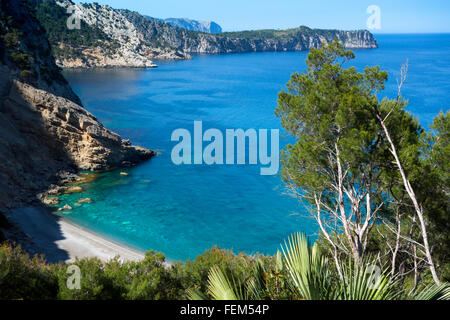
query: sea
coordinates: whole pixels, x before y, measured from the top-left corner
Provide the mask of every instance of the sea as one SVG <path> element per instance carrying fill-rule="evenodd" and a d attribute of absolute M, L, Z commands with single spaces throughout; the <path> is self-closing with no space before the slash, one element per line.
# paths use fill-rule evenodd
<path fill-rule="evenodd" d="M 112 240 L 142 251 L 152 250 L 164 253 L 168 259 L 174 261 L 192 259 L 213 246 L 249 254 L 275 254 L 289 235 L 295 232 L 305 232 L 313 242 L 318 237 L 318 227 L 305 204 L 300 202 L 286 186 L 279 175 L 261 175 L 261 164 L 222 165 L 186 164 L 177 165 L 172 161 L 171 152 L 178 142 L 172 141 L 172 133 L 179 128 L 194 133 L 194 121 L 202 121 L 203 130 L 217 129 L 225 134 L 227 129 L 280 130 L 280 148 L 294 141 L 283 130 L 279 120 L 274 113 L 279 92 L 284 88 L 294 72 L 305 73 L 307 52 L 272 52 L 216 55 L 196 55 L 192 60 L 172 62 L 158 62 L 159 67 L 155 69 L 124 69 L 65 71 L 64 74 L 88 111 L 95 115 L 104 125 L 132 142 L 159 152 L 158 156 L 135 167 L 98 173 L 95 180 L 83 184 L 83 192 L 61 196 L 60 208 L 67 204 L 74 209 L 58 213 L 66 219 Z M 375 36 L 379 44 L 379 49 L 355 50 L 356 58 L 349 64 L 361 71 L 367 66 L 378 65 L 389 73 L 389 80 L 382 96 L 395 97 L 401 65 L 408 61 L 408 77 L 403 89 L 403 96 L 409 100 L 408 109 L 427 129 L 438 112 L 450 110 L 450 34 L 380 34 Z M 78 204 L 79 199 L 90 198 L 93 202 Z"/>

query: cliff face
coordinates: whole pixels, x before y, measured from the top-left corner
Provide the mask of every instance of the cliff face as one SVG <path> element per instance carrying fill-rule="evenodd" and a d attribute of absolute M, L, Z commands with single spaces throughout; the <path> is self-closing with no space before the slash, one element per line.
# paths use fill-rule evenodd
<path fill-rule="evenodd" d="M 36 194 L 43 192 L 53 183 L 57 183 L 80 170 L 99 170 L 134 164 L 152 157 L 155 153 L 147 149 L 133 146 L 129 142 L 107 129 L 91 114 L 83 108 L 80 101 L 61 74 L 52 57 L 49 44 L 39 23 L 31 13 L 32 9 L 21 1 L 9 0 L 0 0 L 0 161 L 0 208 L 20 206 L 36 199 Z"/>
<path fill-rule="evenodd" d="M 64 67 L 103 67 L 126 66 L 145 67 L 152 66 L 152 59 L 170 60 L 185 59 L 191 58 L 190 54 L 206 54 L 274 51 L 297 51 L 308 50 L 336 40 L 341 41 L 347 48 L 360 49 L 378 48 L 377 42 L 371 33 L 365 30 L 355 31 L 321 30 L 310 29 L 305 27 L 287 30 L 268 30 L 213 34 L 191 31 L 175 27 L 163 21 L 151 18 L 126 10 L 119 10 L 95 4 L 83 4 L 75 5 L 69 0 L 60 0 L 57 5 L 54 0 L 44 0 L 38 7 L 39 17 L 49 33 L 58 64 Z M 69 7 L 75 8 L 75 14 L 81 21 L 81 30 L 70 30 L 64 27 L 69 15 L 65 13 Z M 81 40 L 93 37 L 95 41 L 83 44 Z M 60 10 L 54 10 L 57 6 Z M 71 37 L 78 34 L 78 37 Z"/>
<path fill-rule="evenodd" d="M 174 28 L 167 24 L 157 20 L 143 16 L 137 13 L 126 10 L 119 10 L 124 17 L 133 24 L 138 32 L 144 40 L 155 43 L 155 42 L 161 46 L 174 49 L 184 53 L 202 53 L 206 54 L 227 53 L 255 52 L 270 51 L 301 51 L 319 47 L 324 43 L 328 43 L 337 40 L 342 42 L 346 48 L 363 49 L 378 48 L 377 42 L 371 33 L 365 30 L 353 31 L 323 30 L 317 30 L 303 27 L 287 30 L 272 30 L 250 31 L 217 34 L 215 35 L 184 30 Z"/>
<path fill-rule="evenodd" d="M 84 67 L 136 67 L 149 68 L 157 66 L 152 62 L 153 55 L 149 46 L 145 43 L 137 32 L 135 27 L 116 10 L 95 4 L 85 4 L 75 5 L 70 1 L 66 0 L 60 1 L 44 0 L 38 2 L 36 6 L 37 17 L 47 31 L 54 50 L 54 54 L 58 65 L 71 68 Z M 80 26 L 76 25 L 76 21 L 80 21 Z M 70 29 L 67 24 L 71 25 Z"/>
<path fill-rule="evenodd" d="M 201 32 L 213 34 L 222 33 L 222 28 L 218 24 L 212 21 L 201 21 L 193 20 L 185 18 L 169 18 L 162 20 L 165 22 L 176 28 L 179 28 L 192 31 L 196 31 Z"/>
<path fill-rule="evenodd" d="M 341 41 L 346 48 L 363 49 L 377 48 L 377 44 L 371 33 L 367 31 L 336 31 L 316 30 L 309 33 L 303 33 L 300 27 L 297 31 L 293 31 L 292 34 L 282 37 L 255 38 L 251 37 L 245 37 L 246 32 L 239 33 L 244 37 L 229 37 L 226 33 L 221 36 L 214 37 L 202 34 L 193 39 L 186 39 L 184 42 L 176 41 L 172 45 L 178 45 L 184 52 L 193 53 L 215 54 L 222 53 L 266 52 L 287 51 L 302 51 L 320 47 L 324 43 L 329 43 L 336 40 Z"/>

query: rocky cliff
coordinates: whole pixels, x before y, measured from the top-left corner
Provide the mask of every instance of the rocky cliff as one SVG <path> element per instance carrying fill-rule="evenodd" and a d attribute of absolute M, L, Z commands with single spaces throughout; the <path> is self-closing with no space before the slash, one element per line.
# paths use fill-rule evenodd
<path fill-rule="evenodd" d="M 80 170 L 102 170 L 127 165 L 132 165 L 151 157 L 156 153 L 144 148 L 132 146 L 130 142 L 107 129 L 91 114 L 84 109 L 80 101 L 61 74 L 52 56 L 50 47 L 44 30 L 37 19 L 30 13 L 34 10 L 23 1 L 9 0 L 0 0 L 0 208 L 16 207 L 37 199 L 36 195 L 44 191 L 52 184 L 71 177 Z"/>
<path fill-rule="evenodd" d="M 148 68 L 157 66 L 151 61 L 153 57 L 159 53 L 146 43 L 137 32 L 135 27 L 116 10 L 96 4 L 86 4 L 74 5 L 71 1 L 37 0 L 36 10 L 38 18 L 46 30 L 53 49 L 57 64 L 61 66 L 76 68 L 81 67 L 85 68 L 94 67 L 137 67 Z"/>
<path fill-rule="evenodd" d="M 371 33 L 365 30 L 353 31 L 324 30 L 302 27 L 286 30 L 270 30 L 248 31 L 229 33 L 223 33 L 215 35 L 178 29 L 160 21 L 143 16 L 137 13 L 126 10 L 119 10 L 122 15 L 135 26 L 137 31 L 145 41 L 188 54 L 204 53 L 205 54 L 228 53 L 258 52 L 265 51 L 301 51 L 316 48 L 323 44 L 337 40 L 342 42 L 346 48 L 361 49 L 370 49 L 378 47 L 377 41 Z"/>
<path fill-rule="evenodd" d="M 213 34 L 222 33 L 222 27 L 215 22 L 211 21 L 200 21 L 184 18 L 169 18 L 162 20 L 165 22 L 176 28 L 180 28 L 186 30 L 195 31 Z"/>
<path fill-rule="evenodd" d="M 40 0 L 37 7 L 39 20 L 45 26 L 50 38 L 58 64 L 64 67 L 104 67 L 124 66 L 147 67 L 153 65 L 152 60 L 157 59 L 166 60 L 189 59 L 191 54 L 207 54 L 273 51 L 300 51 L 318 47 L 325 43 L 337 40 L 342 42 L 347 48 L 360 49 L 378 48 L 377 42 L 371 33 L 365 30 L 355 31 L 320 30 L 303 27 L 286 30 L 266 30 L 213 34 L 191 31 L 175 27 L 163 21 L 143 16 L 138 13 L 125 10 L 119 10 L 96 4 L 81 4 L 75 5 L 69 0 Z M 81 21 L 80 30 L 69 30 L 66 26 L 66 22 L 69 17 L 68 9 L 74 12 L 72 17 L 76 16 Z"/>

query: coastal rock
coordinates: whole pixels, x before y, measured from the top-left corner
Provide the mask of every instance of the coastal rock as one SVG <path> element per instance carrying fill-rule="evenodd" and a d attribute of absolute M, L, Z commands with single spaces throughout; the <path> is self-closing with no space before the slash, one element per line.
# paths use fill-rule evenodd
<path fill-rule="evenodd" d="M 97 180 L 100 176 L 100 174 L 92 173 L 83 173 L 76 177 L 76 179 L 75 182 L 79 184 L 84 183 L 91 183 Z"/>
<path fill-rule="evenodd" d="M 75 187 L 71 187 L 67 189 L 65 193 L 68 194 L 77 193 L 81 193 L 83 192 L 83 188 L 78 186 L 73 186 Z"/>
<path fill-rule="evenodd" d="M 7 95 L 1 97 L 0 112 L 0 183 L 0 207 L 16 202 L 21 203 L 30 199 L 30 194 L 36 194 L 43 191 L 50 185 L 59 183 L 67 180 L 60 177 L 60 171 L 75 173 L 79 170 L 103 170 L 119 167 L 125 162 L 136 164 L 152 157 L 157 153 L 145 148 L 134 146 L 99 123 L 96 118 L 81 106 L 71 101 L 14 79 L 10 85 L 10 90 Z M 53 187 L 49 193 L 55 195 L 63 193 L 64 187 Z M 72 188 L 65 192 L 81 192 Z"/>
<path fill-rule="evenodd" d="M 79 170 L 102 170 L 115 167 L 120 167 L 123 161 L 128 161 L 134 164 L 149 159 L 156 154 L 152 151 L 141 147 L 132 146 L 129 141 L 123 139 L 118 135 L 104 127 L 96 118 L 81 106 L 69 100 L 35 88 L 27 84 L 17 81 L 13 81 L 10 93 L 4 103 L 9 110 L 14 111 L 15 107 L 27 108 L 40 119 L 40 129 L 44 130 L 43 134 L 48 137 L 66 153 L 70 160 Z"/>
<path fill-rule="evenodd" d="M 99 68 L 120 67 L 153 68 L 158 66 L 152 60 L 155 56 L 155 51 L 153 47 L 143 40 L 141 35 L 137 31 L 134 25 L 123 16 L 119 10 L 115 10 L 110 7 L 98 5 L 97 3 L 75 5 L 72 1 L 66 0 L 60 0 L 58 1 L 49 1 L 45 3 L 37 3 L 38 8 L 43 6 L 47 7 L 53 5 L 52 13 L 58 12 L 59 15 L 70 17 L 66 14 L 68 6 L 75 8 L 74 15 L 90 27 L 90 30 L 96 30 L 96 35 L 98 39 L 89 45 L 74 43 L 68 43 L 61 40 L 55 40 L 52 44 L 58 49 L 54 51 L 62 54 L 55 54 L 56 61 L 59 66 L 70 68 Z M 46 16 L 47 19 L 42 20 L 45 25 L 48 29 L 55 25 L 48 25 L 48 22 L 59 17 Z M 62 28 L 62 32 L 70 32 L 71 30 Z M 50 14 L 48 10 L 42 10 L 46 14 Z M 88 35 L 92 38 L 92 33 Z"/>
<path fill-rule="evenodd" d="M 48 195 L 53 196 L 57 196 L 65 193 L 66 189 L 64 186 L 55 185 L 51 185 L 48 189 L 45 194 Z"/>
<path fill-rule="evenodd" d="M 44 198 L 42 201 L 42 203 L 48 206 L 58 205 L 60 201 L 59 200 L 58 198 Z"/>
<path fill-rule="evenodd" d="M 77 69 L 78 68 L 106 68 L 121 67 L 144 68 L 157 68 L 156 64 L 146 56 L 141 56 L 135 53 L 131 53 L 127 51 L 124 52 L 118 51 L 111 55 L 102 47 L 97 47 L 75 48 L 59 42 L 58 47 L 62 50 L 76 50 L 80 52 L 79 56 L 61 55 L 62 56 L 56 55 L 56 63 L 61 67 Z"/>
<path fill-rule="evenodd" d="M 0 4 L 0 29 L 3 33 L 11 35 L 14 41 L 5 42 L 4 37 L 0 37 L 0 208 L 13 208 L 45 199 L 45 194 L 57 195 L 65 191 L 58 184 L 76 181 L 79 170 L 104 170 L 119 167 L 125 162 L 133 165 L 150 158 L 157 153 L 142 147 L 137 147 L 106 128 L 91 114 L 83 108 L 80 100 L 72 90 L 56 65 L 45 32 L 25 1 L 3 0 Z"/>
<path fill-rule="evenodd" d="M 82 199 L 78 200 L 78 203 L 81 204 L 88 203 L 92 203 L 92 199 L 90 198 L 84 198 L 86 199 Z"/>
<path fill-rule="evenodd" d="M 283 30 L 248 31 L 229 33 L 217 33 L 220 27 L 216 27 L 213 23 L 205 24 L 186 19 L 178 19 L 166 21 L 149 17 L 128 10 L 116 9 L 95 3 L 89 4 L 75 4 L 69 0 L 51 0 L 38 4 L 38 13 L 42 11 L 41 19 L 49 33 L 53 34 L 52 44 L 55 48 L 54 53 L 58 66 L 71 68 L 114 67 L 141 67 L 145 68 L 154 67 L 153 60 L 173 60 L 192 59 L 191 54 L 212 54 L 279 51 L 301 51 L 319 47 L 323 44 L 337 40 L 343 43 L 345 47 L 355 49 L 366 49 L 378 47 L 377 41 L 369 31 L 365 30 L 345 31 L 312 29 L 305 27 Z M 51 23 L 62 17 L 50 15 L 60 10 L 60 15 L 64 16 L 68 7 L 75 8 L 75 14 L 82 22 L 80 32 L 87 38 L 95 38 L 89 45 L 81 45 L 75 40 L 70 40 L 68 34 L 71 30 L 59 27 L 60 21 Z M 53 10 L 39 10 L 41 6 L 53 6 Z"/>
<path fill-rule="evenodd" d="M 139 34 L 147 41 L 157 41 L 160 47 L 172 48 L 186 54 L 208 54 L 231 53 L 288 51 L 302 51 L 317 48 L 324 44 L 334 41 L 340 41 L 348 48 L 370 49 L 378 47 L 378 43 L 372 34 L 366 30 L 347 31 L 314 29 L 303 26 L 298 28 L 283 30 L 248 31 L 231 33 L 211 34 L 189 31 L 172 27 L 166 23 L 126 10 L 119 10 L 122 15 L 132 23 Z"/>

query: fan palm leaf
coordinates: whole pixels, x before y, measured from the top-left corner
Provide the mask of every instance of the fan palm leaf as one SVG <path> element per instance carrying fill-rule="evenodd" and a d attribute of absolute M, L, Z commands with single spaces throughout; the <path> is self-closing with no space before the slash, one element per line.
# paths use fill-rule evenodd
<path fill-rule="evenodd" d="M 411 300 L 450 300 L 450 284 L 446 283 L 439 285 L 434 284 L 427 287 L 421 291 L 419 292 L 410 294 L 408 298 Z"/>
<path fill-rule="evenodd" d="M 309 241 L 306 235 L 301 233 L 297 233 L 289 237 L 282 250 L 285 260 L 285 266 L 292 281 L 293 286 L 301 298 L 309 300 L 325 300 L 332 299 L 335 293 L 334 292 L 330 277 L 330 272 L 327 266 L 327 260 L 320 253 L 317 246 L 311 246 Z"/>
<path fill-rule="evenodd" d="M 339 295 L 338 299 L 347 300 L 392 300 L 398 297 L 397 285 L 396 282 L 390 280 L 388 269 L 378 267 L 375 260 L 366 260 L 368 259 L 362 261 L 359 265 L 350 261 L 343 267 L 343 271 L 344 279 L 341 283 L 341 287 L 339 290 Z"/>

